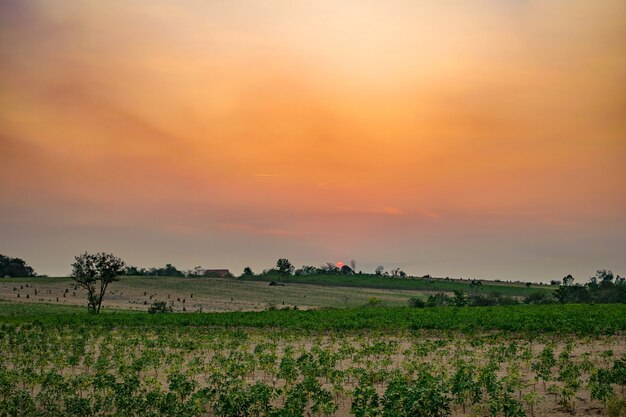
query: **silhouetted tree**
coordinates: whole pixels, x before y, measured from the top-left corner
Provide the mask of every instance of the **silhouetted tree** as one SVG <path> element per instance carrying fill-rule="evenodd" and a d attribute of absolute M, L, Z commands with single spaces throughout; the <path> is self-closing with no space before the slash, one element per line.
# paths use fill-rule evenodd
<path fill-rule="evenodd" d="M 563 278 L 563 285 L 567 286 L 571 286 L 573 283 L 574 279 L 572 275 L 570 274 Z"/>
<path fill-rule="evenodd" d="M 88 306 L 88 311 L 94 314 L 98 314 L 107 288 L 109 284 L 119 280 L 119 276 L 124 273 L 124 262 L 119 258 L 112 254 L 102 253 L 91 254 L 85 253 L 75 257 L 75 261 L 72 265 L 72 277 L 79 286 L 87 290 Z"/>
<path fill-rule="evenodd" d="M 281 274 L 285 274 L 289 275 L 293 272 L 294 268 L 292 264 L 290 263 L 288 259 L 284 258 L 282 258 L 277 261 L 276 266 L 276 270 Z"/>
<path fill-rule="evenodd" d="M 242 275 L 247 277 L 251 276 L 255 275 L 254 274 L 250 267 L 245 267 Z"/>
<path fill-rule="evenodd" d="M 29 277 L 36 276 L 32 267 L 28 266 L 25 261 L 19 258 L 13 258 L 0 254 L 0 277 L 6 277 L 4 276 L 15 277 Z"/>
<path fill-rule="evenodd" d="M 332 263 L 325 263 L 327 264 L 321 266 L 320 269 L 321 273 L 331 275 L 335 275 L 340 273 L 341 271 L 339 267 Z"/>
<path fill-rule="evenodd" d="M 168 263 L 164 267 L 160 268 L 157 270 L 155 275 L 161 276 L 172 277 L 183 277 L 184 275 L 183 273 L 174 266 L 172 264 Z"/>

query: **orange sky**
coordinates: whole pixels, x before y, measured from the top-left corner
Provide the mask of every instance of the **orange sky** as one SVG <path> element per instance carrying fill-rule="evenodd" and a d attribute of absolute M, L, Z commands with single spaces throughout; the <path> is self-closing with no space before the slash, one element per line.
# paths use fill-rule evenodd
<path fill-rule="evenodd" d="M 255 270 L 270 267 L 278 257 L 289 257 L 296 265 L 355 260 L 359 269 L 402 266 L 408 273 L 546 281 L 572 273 L 581 281 L 600 267 L 626 274 L 626 5 L 622 0 L 512 1 L 313 1 L 170 1 L 2 0 L 0 12 L 0 253 L 23 257 L 42 273 L 67 274 L 73 255 L 84 250 L 111 250 L 132 264 L 227 267 L 238 273 L 247 264 Z"/>

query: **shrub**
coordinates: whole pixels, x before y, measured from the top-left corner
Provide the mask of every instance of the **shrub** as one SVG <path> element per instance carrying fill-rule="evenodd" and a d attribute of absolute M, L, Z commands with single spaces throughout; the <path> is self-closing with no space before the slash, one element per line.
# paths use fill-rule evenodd
<path fill-rule="evenodd" d="M 426 307 L 426 304 L 421 298 L 417 297 L 411 297 L 408 301 L 408 305 L 413 308 L 422 308 Z"/>
<path fill-rule="evenodd" d="M 367 302 L 366 305 L 368 307 L 376 307 L 383 306 L 383 304 L 384 304 L 382 299 L 375 297 L 370 297 Z"/>
<path fill-rule="evenodd" d="M 149 314 L 155 314 L 173 312 L 172 307 L 168 307 L 166 302 L 164 301 L 154 301 L 149 308 L 148 311 Z"/>
<path fill-rule="evenodd" d="M 544 293 L 532 293 L 525 298 L 523 302 L 526 304 L 548 304 L 554 302 Z"/>
<path fill-rule="evenodd" d="M 432 307 L 447 306 L 452 305 L 452 298 L 444 293 L 438 292 L 440 293 L 432 294 L 434 295 L 429 295 L 426 302 L 426 306 L 428 307 Z"/>

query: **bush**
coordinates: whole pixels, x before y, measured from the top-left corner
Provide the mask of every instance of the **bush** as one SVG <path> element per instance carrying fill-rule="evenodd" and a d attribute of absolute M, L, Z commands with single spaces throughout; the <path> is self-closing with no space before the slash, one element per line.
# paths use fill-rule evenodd
<path fill-rule="evenodd" d="M 428 296 L 426 303 L 426 307 L 433 307 L 448 306 L 453 304 L 452 298 L 444 293 L 439 292 L 435 294 Z"/>
<path fill-rule="evenodd" d="M 151 305 L 148 310 L 148 313 L 151 314 L 168 313 L 173 311 L 172 307 L 168 307 L 166 302 L 164 301 L 154 301 Z"/>
<path fill-rule="evenodd" d="M 553 302 L 553 300 L 549 298 L 548 297 L 545 293 L 534 293 L 529 295 L 525 298 L 523 302 L 526 304 L 549 304 Z"/>
<path fill-rule="evenodd" d="M 426 304 L 421 298 L 417 297 L 411 297 L 408 301 L 408 305 L 413 308 L 422 308 L 426 307 Z"/>
<path fill-rule="evenodd" d="M 473 306 L 493 306 L 497 305 L 498 300 L 497 297 L 492 296 L 478 295 L 473 295 L 470 299 L 470 305 Z"/>
<path fill-rule="evenodd" d="M 508 296 L 504 296 L 498 293 L 487 295 L 474 295 L 470 297 L 469 304 L 471 306 L 486 306 L 509 305 L 515 305 L 520 304 L 516 298 Z"/>

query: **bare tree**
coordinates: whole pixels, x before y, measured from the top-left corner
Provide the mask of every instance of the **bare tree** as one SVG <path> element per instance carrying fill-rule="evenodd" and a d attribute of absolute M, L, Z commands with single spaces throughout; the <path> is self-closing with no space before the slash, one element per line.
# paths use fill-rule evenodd
<path fill-rule="evenodd" d="M 119 281 L 119 276 L 123 274 L 125 265 L 123 261 L 112 254 L 102 253 L 90 254 L 86 252 L 75 257 L 75 261 L 72 265 L 72 278 L 79 286 L 87 290 L 88 306 L 88 311 L 94 314 L 98 314 L 107 288 L 110 283 L 115 281 Z"/>

